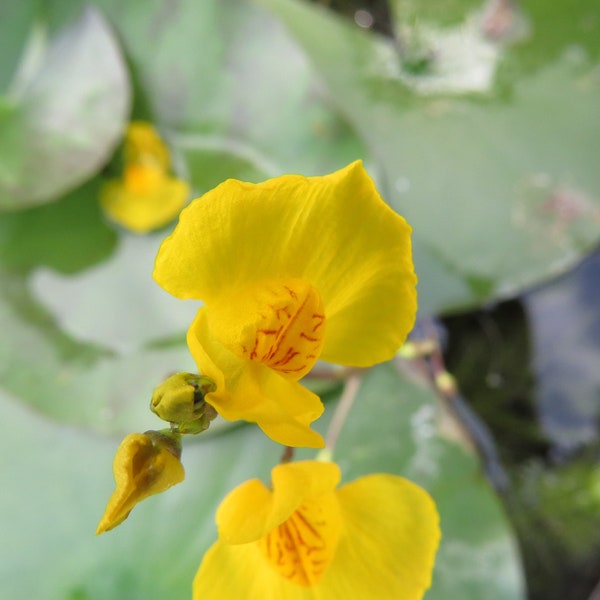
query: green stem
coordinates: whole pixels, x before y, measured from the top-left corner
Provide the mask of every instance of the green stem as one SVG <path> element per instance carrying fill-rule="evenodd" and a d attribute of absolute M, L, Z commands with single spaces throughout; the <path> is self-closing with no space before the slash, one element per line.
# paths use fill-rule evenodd
<path fill-rule="evenodd" d="M 361 376 L 356 373 L 352 373 L 347 379 L 339 402 L 326 435 L 326 451 L 332 456 L 339 435 L 341 431 L 358 392 L 361 381 Z"/>

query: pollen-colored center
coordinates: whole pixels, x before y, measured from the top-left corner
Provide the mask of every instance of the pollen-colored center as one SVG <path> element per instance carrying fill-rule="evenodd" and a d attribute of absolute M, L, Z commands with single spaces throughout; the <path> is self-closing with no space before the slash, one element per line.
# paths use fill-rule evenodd
<path fill-rule="evenodd" d="M 318 584 L 334 557 L 339 535 L 339 523 L 330 512 L 329 507 L 316 500 L 305 500 L 287 520 L 257 542 L 262 553 L 269 563 L 282 577 L 299 586 L 308 587 Z"/>
<path fill-rule="evenodd" d="M 319 357 L 324 341 L 326 323 L 323 305 L 320 295 L 314 287 L 306 281 L 297 278 L 264 282 L 242 293 L 228 306 L 236 308 L 235 312 L 231 309 L 219 319 L 220 325 L 216 336 L 237 355 L 248 360 L 262 363 L 288 379 L 298 380 L 309 372 Z"/>

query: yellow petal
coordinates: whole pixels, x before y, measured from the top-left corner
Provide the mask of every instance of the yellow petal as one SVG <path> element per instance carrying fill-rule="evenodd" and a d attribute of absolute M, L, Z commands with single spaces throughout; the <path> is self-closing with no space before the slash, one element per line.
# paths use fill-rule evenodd
<path fill-rule="evenodd" d="M 216 391 L 205 395 L 205 400 L 215 408 L 220 415 L 229 420 L 244 420 L 257 423 L 262 430 L 276 442 L 290 446 L 323 447 L 324 442 L 321 436 L 310 429 L 310 424 L 323 413 L 323 405 L 319 398 L 296 382 L 286 379 L 265 365 L 240 358 L 226 348 L 213 337 L 208 327 L 207 310 L 204 306 L 199 310 L 187 336 L 188 345 L 200 373 L 216 382 Z"/>
<path fill-rule="evenodd" d="M 157 256 L 154 277 L 161 286 L 177 297 L 203 299 L 209 308 L 260 282 L 289 278 L 303 279 L 317 289 L 323 301 L 328 329 L 322 353 L 323 359 L 348 365 L 366 366 L 392 357 L 413 325 L 416 309 L 415 277 L 411 258 L 410 229 L 406 222 L 383 202 L 360 162 L 356 162 L 341 170 L 322 177 L 283 176 L 257 184 L 228 180 L 195 201 L 181 213 L 178 227 L 163 243 Z"/>
<path fill-rule="evenodd" d="M 401 600 L 421 600 L 426 589 L 430 586 L 435 557 L 440 538 L 439 519 L 434 502 L 424 490 L 407 480 L 392 475 L 377 474 L 364 477 L 342 487 L 338 492 L 345 528 L 338 547 L 335 559 L 319 586 L 329 590 L 332 598 L 387 598 Z"/>
<path fill-rule="evenodd" d="M 275 570 L 269 567 L 256 544 L 230 545 L 217 541 L 207 552 L 193 582 L 193 600 L 307 600 L 313 596 L 304 595 L 304 589 L 286 581 L 277 574 Z M 292 595 L 295 590 L 302 590 L 302 596 L 282 595 L 281 581 L 285 582 L 292 590 Z"/>
<path fill-rule="evenodd" d="M 158 173 L 153 169 L 135 167 L 129 170 L 129 177 L 125 180 L 111 180 L 104 185 L 100 194 L 100 202 L 105 212 L 112 220 L 137 233 L 143 233 L 164 226 L 176 217 L 184 205 L 189 195 L 189 187 L 184 181 Z"/>
<path fill-rule="evenodd" d="M 303 587 L 289 581 L 268 565 L 258 545 L 254 543 L 233 546 L 217 541 L 205 555 L 193 583 L 193 600 L 346 600 L 398 600 L 384 594 L 380 596 L 359 596 L 355 595 L 339 596 L 323 585 Z"/>
<path fill-rule="evenodd" d="M 280 525 L 307 499 L 315 499 L 332 492 L 340 481 L 340 472 L 337 464 L 315 461 L 301 461 L 278 465 L 272 471 L 272 481 L 273 491 L 269 489 L 257 479 L 251 480 L 239 486 L 227 495 L 217 511 L 216 518 L 220 538 L 229 544 L 242 544 L 258 540 Z"/>
<path fill-rule="evenodd" d="M 173 454 L 168 439 L 156 432 L 149 432 L 142 434 L 136 433 L 126 436 L 117 450 L 113 465 L 116 488 L 107 505 L 103 516 L 95 533 L 100 534 L 115 527 L 125 520 L 135 505 L 149 496 L 163 492 L 184 479 L 184 469 L 178 457 Z"/>
<path fill-rule="evenodd" d="M 333 491 L 339 483 L 341 476 L 340 470 L 338 465 L 332 462 L 319 461 L 313 460 L 308 460 L 279 464 L 272 469 L 272 476 L 273 486 L 275 490 L 282 489 L 295 489 L 299 484 L 304 498 L 316 498 L 322 495 Z"/>
<path fill-rule="evenodd" d="M 219 538 L 228 544 L 243 544 L 255 541 L 264 535 L 268 531 L 286 519 L 301 501 L 297 494 L 291 494 L 282 501 L 275 502 L 275 494 L 258 479 L 253 479 L 242 484 L 230 492 L 224 499 L 217 510 L 216 519 L 219 531 Z"/>
<path fill-rule="evenodd" d="M 149 123 L 141 121 L 133 121 L 128 127 L 125 138 L 124 159 L 126 164 L 134 164 L 154 165 L 160 168 L 164 172 L 168 171 L 170 164 L 170 155 L 166 146 L 158 134 L 155 128 Z"/>

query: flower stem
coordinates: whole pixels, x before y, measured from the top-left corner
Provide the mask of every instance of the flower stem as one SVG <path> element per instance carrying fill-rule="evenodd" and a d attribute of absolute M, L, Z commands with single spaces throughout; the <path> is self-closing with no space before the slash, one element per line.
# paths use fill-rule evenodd
<path fill-rule="evenodd" d="M 332 456 L 337 440 L 355 399 L 361 382 L 361 376 L 356 373 L 352 373 L 347 379 L 339 402 L 326 435 L 326 451 Z"/>
<path fill-rule="evenodd" d="M 280 463 L 287 463 L 292 461 L 294 454 L 295 448 L 288 446 L 284 448 L 284 450 L 280 460 Z"/>

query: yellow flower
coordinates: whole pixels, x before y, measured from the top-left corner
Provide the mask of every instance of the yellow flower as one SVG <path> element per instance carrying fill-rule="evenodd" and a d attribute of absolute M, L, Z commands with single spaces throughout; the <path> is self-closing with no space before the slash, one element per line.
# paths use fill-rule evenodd
<path fill-rule="evenodd" d="M 170 161 L 168 150 L 152 126 L 146 123 L 134 122 L 129 127 L 126 136 L 124 150 L 124 169 L 122 178 L 108 181 L 103 187 L 100 194 L 100 202 L 107 215 L 116 222 L 138 233 L 144 233 L 167 224 L 178 214 L 184 205 L 189 194 L 189 186 L 183 181 L 169 175 Z"/>
<path fill-rule="evenodd" d="M 139 121 L 134 121 L 130 123 L 125 135 L 124 158 L 125 163 L 130 164 L 153 164 L 158 167 L 163 171 L 169 171 L 171 162 L 169 151 L 153 126 L 147 122 Z"/>
<path fill-rule="evenodd" d="M 150 431 L 142 434 L 138 433 L 130 434 L 122 441 L 115 456 L 113 467 L 116 488 L 107 505 L 103 516 L 97 528 L 96 535 L 111 530 L 125 520 L 135 505 L 149 496 L 163 492 L 184 479 L 184 470 L 179 458 L 180 450 L 177 440 L 158 432 Z"/>
<path fill-rule="evenodd" d="M 384 203 L 359 160 L 341 170 L 319 178 L 286 175 L 257 184 L 228 180 L 189 205 L 181 214 L 176 230 L 164 241 L 157 256 L 154 277 L 163 288 L 180 299 L 194 298 L 205 301 L 188 332 L 188 345 L 201 373 L 216 382 L 217 389 L 205 397 L 225 419 L 255 421 L 270 438 L 284 445 L 322 447 L 322 438 L 309 427 L 324 411 L 320 399 L 297 382 L 320 359 L 349 366 L 366 367 L 392 358 L 412 327 L 416 311 L 415 279 L 411 253 L 410 228 L 403 219 Z"/>
<path fill-rule="evenodd" d="M 248 481 L 232 491 L 219 507 L 216 517 L 220 538 L 207 552 L 196 576 L 193 587 L 195 600 L 231 600 L 239 598 L 250 600 L 328 600 L 348 598 L 355 600 L 418 600 L 430 585 L 435 556 L 440 536 L 437 512 L 433 501 L 425 491 L 403 478 L 386 474 L 367 475 L 336 490 L 341 475 L 335 463 L 305 461 L 278 465 L 272 471 L 272 491 L 257 480 Z"/>

